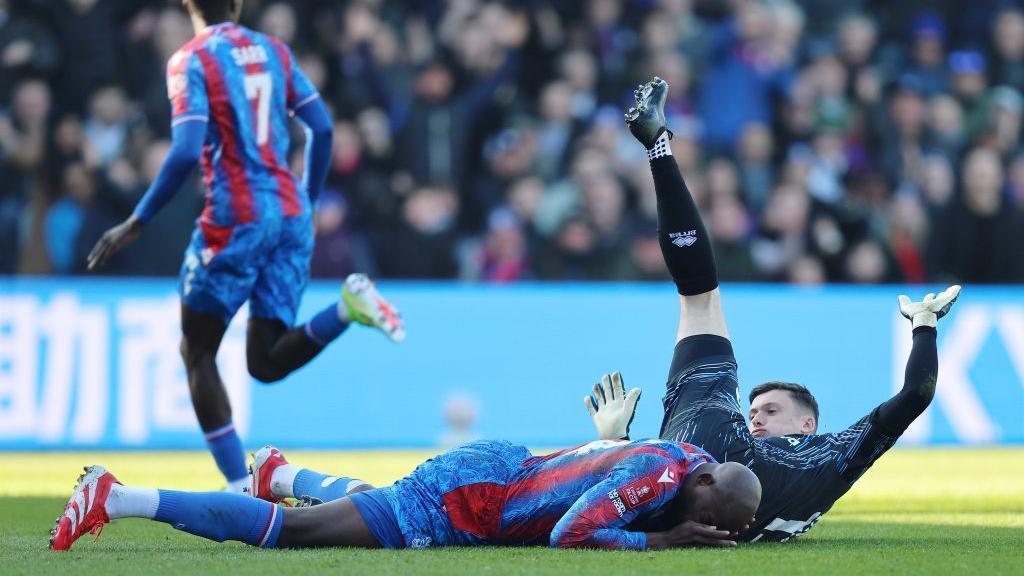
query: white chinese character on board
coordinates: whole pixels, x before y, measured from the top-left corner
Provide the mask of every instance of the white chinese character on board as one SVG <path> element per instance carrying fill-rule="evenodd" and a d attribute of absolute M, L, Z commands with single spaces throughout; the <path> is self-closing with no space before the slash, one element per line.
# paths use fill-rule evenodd
<path fill-rule="evenodd" d="M 119 356 L 118 435 L 122 443 L 138 445 L 145 443 L 153 432 L 176 432 L 197 430 L 196 417 L 191 403 L 187 377 L 179 350 L 181 338 L 180 323 L 180 302 L 175 296 L 164 299 L 125 299 L 117 307 L 117 321 L 121 332 Z M 232 322 L 222 342 L 218 355 L 220 373 L 233 409 L 233 422 L 242 436 L 248 431 L 250 416 L 250 382 L 246 367 L 244 334 L 241 328 L 242 322 Z"/>
<path fill-rule="evenodd" d="M 37 296 L 0 297 L 0 438 L 33 438 L 42 443 L 58 443 L 68 440 L 79 445 L 100 441 L 106 427 L 109 405 L 109 327 L 107 315 L 101 306 L 83 306 L 75 294 L 58 292 L 45 304 Z"/>

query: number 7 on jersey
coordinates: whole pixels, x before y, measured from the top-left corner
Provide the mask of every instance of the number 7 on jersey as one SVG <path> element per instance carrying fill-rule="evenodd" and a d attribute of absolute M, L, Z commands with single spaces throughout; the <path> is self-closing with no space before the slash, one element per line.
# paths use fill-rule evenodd
<path fill-rule="evenodd" d="M 256 101 L 256 139 L 258 145 L 265 145 L 268 139 L 270 103 L 272 84 L 271 74 L 265 72 L 244 75 L 244 85 L 247 99 Z"/>

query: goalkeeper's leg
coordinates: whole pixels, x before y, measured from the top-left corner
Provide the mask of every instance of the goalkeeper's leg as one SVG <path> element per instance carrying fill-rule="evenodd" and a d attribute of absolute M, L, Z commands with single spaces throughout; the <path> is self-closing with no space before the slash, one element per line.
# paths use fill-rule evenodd
<path fill-rule="evenodd" d="M 647 149 L 657 195 L 658 233 L 664 259 L 680 294 L 681 312 L 677 342 L 688 336 L 709 334 L 729 338 L 721 307 L 716 266 L 710 240 L 695 203 L 686 186 L 671 152 L 670 144 L 671 132 L 667 129 L 664 113 L 664 106 L 669 86 L 658 77 L 636 89 L 636 105 L 626 113 L 626 121 L 632 133 Z"/>

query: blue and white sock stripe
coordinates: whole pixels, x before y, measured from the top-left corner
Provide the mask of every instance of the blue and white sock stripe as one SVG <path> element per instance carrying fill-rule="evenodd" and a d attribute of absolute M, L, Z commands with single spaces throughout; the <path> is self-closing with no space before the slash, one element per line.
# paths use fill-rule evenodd
<path fill-rule="evenodd" d="M 271 504 L 271 512 L 266 525 L 258 541 L 257 546 L 262 547 L 275 547 L 280 530 L 280 526 L 283 520 L 283 515 L 279 510 L 279 506 Z"/>
<path fill-rule="evenodd" d="M 312 341 L 320 346 L 325 346 L 331 342 L 322 338 L 315 333 L 311 322 L 307 322 L 304 326 L 304 332 Z"/>
<path fill-rule="evenodd" d="M 207 441 L 212 441 L 231 433 L 234 432 L 235 428 L 233 423 L 230 423 L 222 427 L 205 433 L 204 436 Z"/>

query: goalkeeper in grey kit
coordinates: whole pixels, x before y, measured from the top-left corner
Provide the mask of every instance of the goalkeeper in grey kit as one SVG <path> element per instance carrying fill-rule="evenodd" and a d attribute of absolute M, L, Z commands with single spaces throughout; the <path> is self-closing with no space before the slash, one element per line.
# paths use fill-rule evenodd
<path fill-rule="evenodd" d="M 669 85 L 657 77 L 635 90 L 636 105 L 625 114 L 631 132 L 647 149 L 657 194 L 658 234 L 663 256 L 680 295 L 680 316 L 674 354 L 668 377 L 660 438 L 698 445 L 721 462 L 740 462 L 753 470 L 764 487 L 755 522 L 740 536 L 744 541 L 784 541 L 808 531 L 929 405 L 934 395 L 937 374 L 936 325 L 956 301 L 961 287 L 954 286 L 915 303 L 905 296 L 899 296 L 900 312 L 910 320 L 913 342 L 902 390 L 842 432 L 818 434 L 819 406 L 805 386 L 789 382 L 767 382 L 754 387 L 749 396 L 751 406 L 746 418 L 740 407 L 737 368 L 722 308 L 715 261 L 708 234 L 671 152 L 671 136 L 663 111 Z M 641 390 L 625 391 L 620 373 L 606 375 L 583 400 L 602 438 L 626 438 Z"/>

